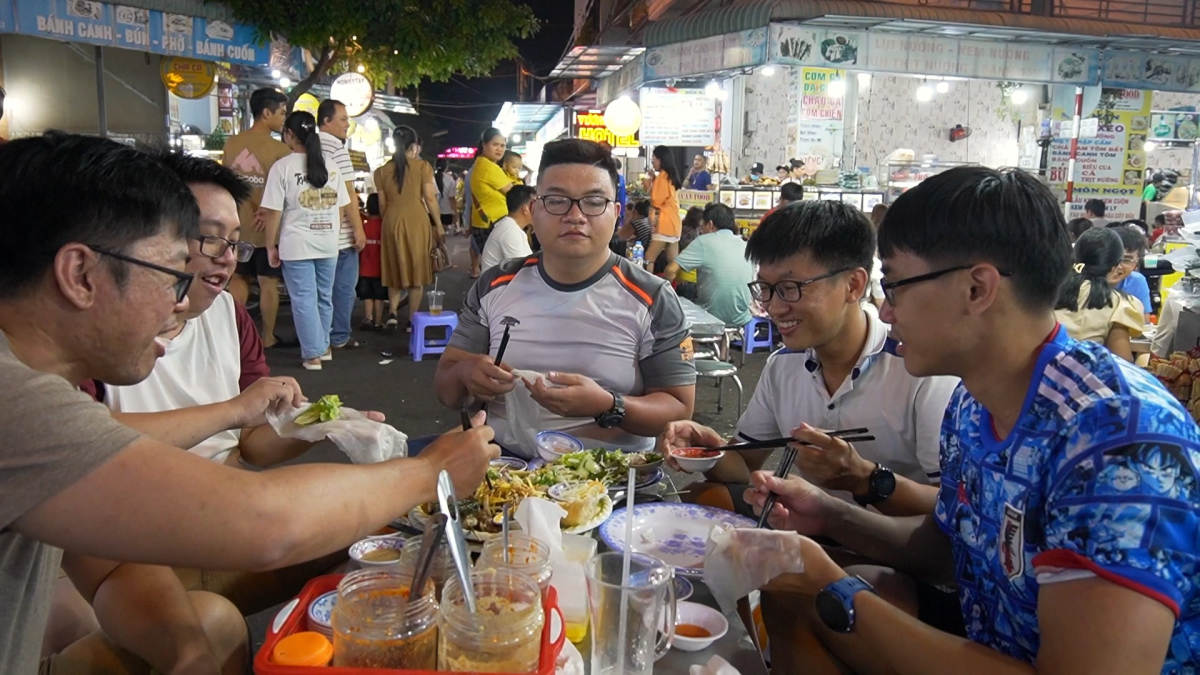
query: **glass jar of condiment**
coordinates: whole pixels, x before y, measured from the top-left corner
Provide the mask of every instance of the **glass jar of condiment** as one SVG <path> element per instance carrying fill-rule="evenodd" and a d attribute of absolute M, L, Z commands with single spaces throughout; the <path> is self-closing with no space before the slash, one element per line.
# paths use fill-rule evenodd
<path fill-rule="evenodd" d="M 429 582 L 420 598 L 410 599 L 411 573 L 401 573 L 394 570 L 371 568 L 347 574 L 338 586 L 338 598 L 331 617 L 333 630 L 334 666 L 345 667 L 432 670 L 436 668 L 438 632 L 437 622 L 438 605 L 433 595 L 433 584 Z"/>
<path fill-rule="evenodd" d="M 501 537 L 492 538 L 485 543 L 477 566 L 481 568 L 494 567 L 494 568 L 507 567 L 529 576 L 535 581 L 544 595 L 549 589 L 553 571 L 550 561 L 550 548 L 546 543 L 527 534 L 519 533 L 511 533 L 509 537 L 509 562 L 504 562 L 504 545 Z"/>
<path fill-rule="evenodd" d="M 435 586 L 435 598 L 440 600 L 446 581 L 457 575 L 457 569 L 450 551 L 449 543 L 443 538 L 434 554 L 433 560 L 431 564 L 430 577 Z M 406 541 L 402 549 L 398 568 L 401 573 L 414 574 L 422 543 L 422 536 L 417 536 Z"/>
<path fill-rule="evenodd" d="M 438 670 L 453 672 L 476 672 L 523 673 L 535 671 L 539 665 L 544 615 L 540 590 L 532 577 L 508 568 L 476 570 L 471 576 L 475 594 L 477 611 L 473 613 L 467 608 L 459 580 L 454 577 L 447 583 L 440 609 L 440 630 Z"/>

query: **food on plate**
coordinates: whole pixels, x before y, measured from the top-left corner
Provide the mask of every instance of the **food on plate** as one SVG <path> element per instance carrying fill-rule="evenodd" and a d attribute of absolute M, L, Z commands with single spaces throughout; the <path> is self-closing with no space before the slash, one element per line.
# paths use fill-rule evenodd
<path fill-rule="evenodd" d="M 338 395 L 325 395 L 311 405 L 303 412 L 295 418 L 294 423 L 299 426 L 305 426 L 337 420 L 342 417 L 341 408 L 342 404 Z"/>
<path fill-rule="evenodd" d="M 696 447 L 680 448 L 672 450 L 671 454 L 676 457 L 703 459 L 715 457 L 719 455 L 719 451 Z"/>
<path fill-rule="evenodd" d="M 654 452 L 645 453 L 638 452 L 627 454 L 628 466 L 641 466 L 663 460 L 662 454 Z"/>
<path fill-rule="evenodd" d="M 607 496 L 607 487 L 601 482 L 593 480 L 575 484 L 569 486 L 560 493 L 560 505 L 566 510 L 567 514 L 561 521 L 561 525 L 565 528 L 572 528 L 581 526 L 591 522 L 602 510 L 603 499 Z"/>
<path fill-rule="evenodd" d="M 601 448 L 565 454 L 556 461 L 545 466 L 537 472 L 540 476 L 538 483 L 549 486 L 558 483 L 572 483 L 582 481 L 597 480 L 609 485 L 623 482 L 633 459 L 639 452 L 632 455 L 618 451 L 609 451 Z M 641 455 L 642 463 L 653 461 L 648 455 Z M 654 452 L 650 454 L 655 457 L 659 457 Z"/>
<path fill-rule="evenodd" d="M 691 638 L 707 638 L 712 636 L 711 632 L 707 629 L 701 626 L 693 624 L 682 623 L 675 626 L 675 634 L 681 636 Z"/>

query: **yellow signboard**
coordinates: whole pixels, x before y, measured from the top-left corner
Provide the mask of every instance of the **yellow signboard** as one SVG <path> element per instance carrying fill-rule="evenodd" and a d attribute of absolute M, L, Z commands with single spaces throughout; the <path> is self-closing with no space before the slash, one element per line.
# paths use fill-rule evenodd
<path fill-rule="evenodd" d="M 576 130 L 576 138 L 593 141 L 598 143 L 606 141 L 615 148 L 634 148 L 639 147 L 639 138 L 637 133 L 625 136 L 619 136 L 613 133 L 606 125 L 603 114 L 598 112 L 575 112 Z"/>
<path fill-rule="evenodd" d="M 216 66 L 212 63 L 194 59 L 175 57 L 168 57 L 162 59 L 160 70 L 161 79 L 170 92 L 181 98 L 188 99 L 198 99 L 208 95 L 216 85 Z"/>
<path fill-rule="evenodd" d="M 318 110 L 320 101 L 313 94 L 305 93 L 300 95 L 293 106 L 292 111 L 304 111 L 309 113 L 316 117 Z"/>

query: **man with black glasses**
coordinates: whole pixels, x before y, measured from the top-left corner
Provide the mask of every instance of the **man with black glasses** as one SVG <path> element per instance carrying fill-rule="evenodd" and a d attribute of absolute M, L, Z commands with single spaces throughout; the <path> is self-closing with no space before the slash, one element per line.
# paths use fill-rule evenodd
<path fill-rule="evenodd" d="M 491 419 L 501 446 L 528 458 L 537 451 L 528 430 L 566 430 L 601 443 L 651 450 L 655 438 L 670 421 L 690 418 L 694 401 L 695 373 L 687 324 L 677 297 L 666 282 L 643 271 L 607 248 L 619 217 L 616 164 L 608 151 L 590 141 L 566 140 L 547 144 L 542 156 L 537 197 L 533 203 L 533 228 L 543 248 L 539 255 L 507 261 L 482 274 L 469 293 L 458 326 L 438 366 L 434 387 L 441 402 L 452 408 L 495 399 Z M 512 411 L 499 404 L 512 391 L 529 418 L 513 424 Z M 547 374 L 548 378 L 518 382 L 512 368 Z M 493 362 L 509 323 L 510 338 L 501 364 Z"/>
<path fill-rule="evenodd" d="M 240 461 L 263 468 L 291 459 L 312 447 L 312 443 L 280 438 L 262 418 L 263 409 L 277 400 L 303 402 L 302 390 L 292 377 L 270 377 L 260 338 L 249 314 L 226 290 L 237 263 L 249 260 L 255 251 L 253 245 L 241 241 L 237 205 L 248 196 L 249 186 L 230 169 L 210 161 L 168 152 L 160 159 L 190 187 L 201 210 L 198 235 L 189 239 L 189 261 L 184 271 L 193 279 L 186 293 L 188 308 L 176 326 L 158 336 L 166 351 L 148 378 L 135 385 L 115 386 L 93 383 L 97 398 L 109 405 L 120 422 L 212 461 L 237 465 Z"/>

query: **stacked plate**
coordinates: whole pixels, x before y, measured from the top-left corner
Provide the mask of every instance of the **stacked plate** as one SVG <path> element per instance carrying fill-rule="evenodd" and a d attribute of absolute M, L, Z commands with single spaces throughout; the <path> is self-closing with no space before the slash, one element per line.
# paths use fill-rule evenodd
<path fill-rule="evenodd" d="M 332 641 L 333 637 L 333 632 L 331 624 L 331 615 L 337 599 L 337 591 L 333 590 L 319 596 L 309 606 L 307 612 L 307 622 L 309 630 L 320 633 Z"/>

